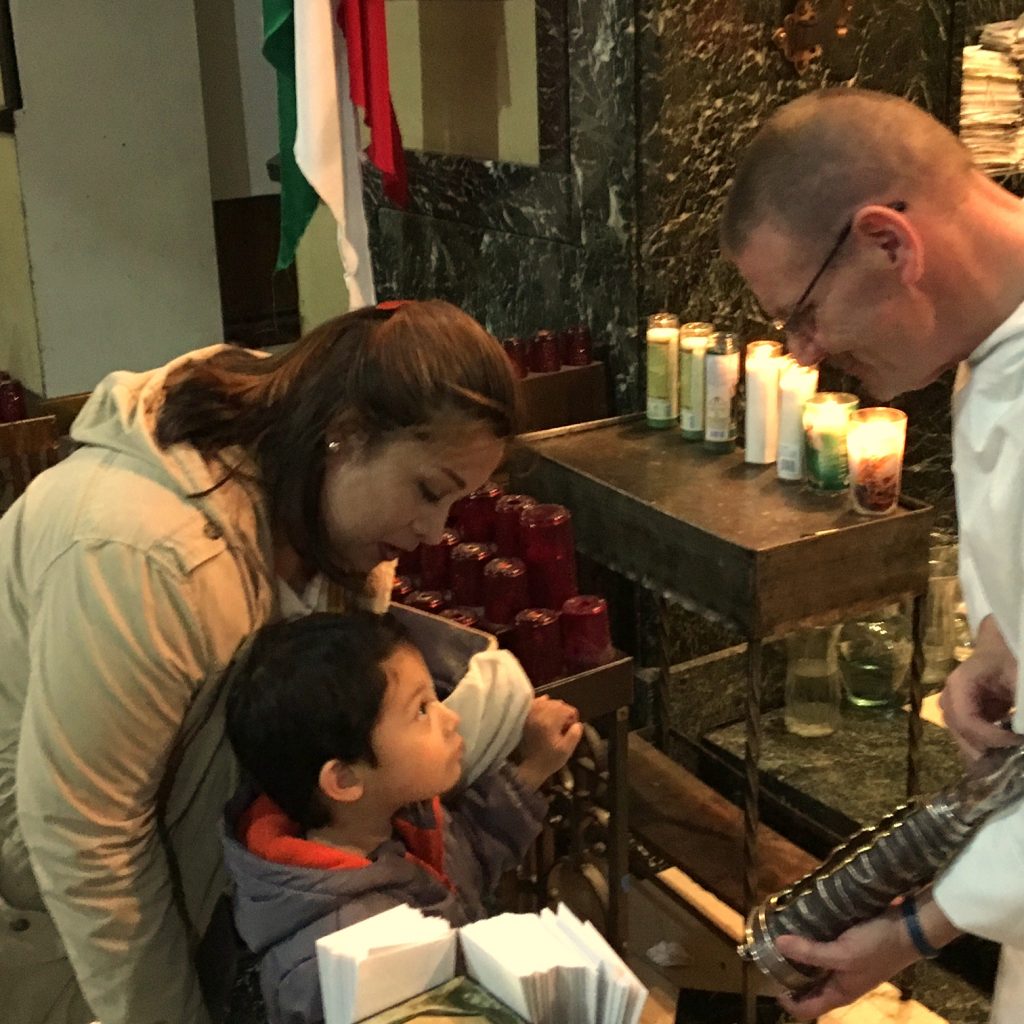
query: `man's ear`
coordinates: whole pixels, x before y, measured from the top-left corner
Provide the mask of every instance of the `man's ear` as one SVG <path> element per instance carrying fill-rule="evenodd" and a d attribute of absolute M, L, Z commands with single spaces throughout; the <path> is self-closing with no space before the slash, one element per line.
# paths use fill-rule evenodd
<path fill-rule="evenodd" d="M 364 785 L 358 766 L 343 762 L 337 759 L 333 759 L 323 764 L 318 777 L 319 789 L 326 798 L 334 802 L 353 803 L 363 797 Z"/>
<path fill-rule="evenodd" d="M 853 232 L 859 239 L 883 258 L 888 265 L 899 271 L 901 280 L 905 284 L 915 284 L 923 274 L 924 264 L 922 239 L 912 223 L 902 212 L 880 205 L 868 205 L 858 211 L 853 222 Z"/>

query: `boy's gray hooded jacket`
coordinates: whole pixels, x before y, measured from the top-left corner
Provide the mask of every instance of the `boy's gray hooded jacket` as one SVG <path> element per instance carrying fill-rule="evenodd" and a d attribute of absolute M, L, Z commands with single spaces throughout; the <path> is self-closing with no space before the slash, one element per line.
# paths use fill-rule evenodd
<path fill-rule="evenodd" d="M 225 828 L 226 864 L 236 886 L 234 919 L 247 946 L 261 957 L 261 983 L 270 1024 L 314 1024 L 323 1020 L 315 946 L 316 939 L 402 903 L 460 925 L 486 916 L 485 902 L 503 873 L 518 864 L 540 831 L 547 801 L 519 785 L 508 765 L 484 775 L 446 807 L 438 800 L 408 807 L 395 821 L 396 837 L 379 846 L 367 859 L 327 845 L 303 839 L 300 831 L 266 795 L 251 801 L 252 792 L 240 794 L 227 809 Z"/>

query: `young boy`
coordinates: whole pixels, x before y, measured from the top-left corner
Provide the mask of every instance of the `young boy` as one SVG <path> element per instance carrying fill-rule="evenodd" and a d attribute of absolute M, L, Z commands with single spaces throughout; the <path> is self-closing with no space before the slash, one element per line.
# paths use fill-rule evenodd
<path fill-rule="evenodd" d="M 235 882 L 235 921 L 246 944 L 261 957 L 261 984 L 271 1024 L 312 1024 L 323 1020 L 315 947 L 318 938 L 403 902 L 446 918 L 456 926 L 485 916 L 485 899 L 505 871 L 517 865 L 539 832 L 547 804 L 535 792 L 549 775 L 565 764 L 583 732 L 575 709 L 560 701 L 537 698 L 524 726 L 518 767 L 503 764 L 442 805 L 440 797 L 459 783 L 463 747 L 458 716 L 439 702 L 423 657 L 391 616 L 318 614 L 265 627 L 228 675 L 227 732 L 241 765 L 262 789 L 262 795 L 240 793 L 228 807 L 225 839 L 227 867 Z"/>

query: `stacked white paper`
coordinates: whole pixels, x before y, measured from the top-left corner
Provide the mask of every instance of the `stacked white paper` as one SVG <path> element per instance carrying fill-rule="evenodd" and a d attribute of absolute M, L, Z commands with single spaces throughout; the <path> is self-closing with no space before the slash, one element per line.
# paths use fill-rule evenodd
<path fill-rule="evenodd" d="M 1022 19 L 1003 21 L 987 24 L 982 27 L 979 43 L 985 49 L 1006 53 L 1016 60 L 1020 59 L 1022 24 Z"/>
<path fill-rule="evenodd" d="M 1015 170 L 1024 154 L 1021 129 L 1024 124 L 1021 95 L 1021 75 L 1017 64 L 1006 53 L 971 45 L 963 50 L 963 75 L 960 122 L 960 138 L 973 154 L 979 166 L 988 170 Z"/>
<path fill-rule="evenodd" d="M 555 913 L 545 909 L 539 915 L 505 914 L 462 927 L 460 937 L 468 974 L 532 1024 L 637 1024 L 647 995 L 646 989 L 589 922 L 581 922 L 562 904 Z"/>
<path fill-rule="evenodd" d="M 318 939 L 316 946 L 325 1024 L 353 1024 L 449 980 L 454 976 L 456 948 L 455 933 L 447 921 L 436 917 L 426 917 L 417 909 L 402 905 Z"/>

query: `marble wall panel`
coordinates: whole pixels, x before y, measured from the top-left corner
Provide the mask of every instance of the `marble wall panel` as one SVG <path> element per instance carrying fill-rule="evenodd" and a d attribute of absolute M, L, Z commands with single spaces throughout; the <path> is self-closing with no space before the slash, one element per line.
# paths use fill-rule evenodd
<path fill-rule="evenodd" d="M 849 83 L 901 93 L 943 117 L 948 100 L 950 9 L 908 2 L 857 4 L 848 40 L 801 78 L 769 41 L 780 15 L 780 4 L 753 0 L 706 4 L 701 1 L 644 0 L 640 7 L 639 128 L 639 242 L 641 265 L 640 297 L 642 313 L 664 305 L 681 307 L 697 292 L 705 308 L 758 322 L 758 314 L 735 276 L 718 268 L 717 226 L 721 204 L 745 142 L 772 110 L 802 93 L 828 85 Z M 649 264 L 672 259 L 682 265 L 673 274 L 681 291 L 673 294 L 669 278 L 648 272 Z"/>
<path fill-rule="evenodd" d="M 567 305 L 565 296 L 577 293 L 579 248 L 558 242 L 521 236 L 382 209 L 378 211 L 374 271 L 380 298 L 439 297 L 469 310 L 497 336 L 530 333 L 544 327 L 556 327 L 575 320 L 575 309 Z"/>

